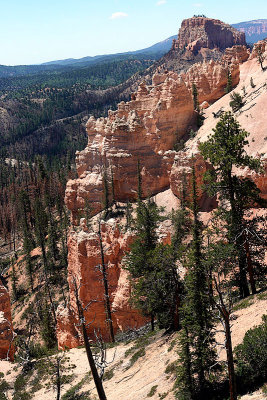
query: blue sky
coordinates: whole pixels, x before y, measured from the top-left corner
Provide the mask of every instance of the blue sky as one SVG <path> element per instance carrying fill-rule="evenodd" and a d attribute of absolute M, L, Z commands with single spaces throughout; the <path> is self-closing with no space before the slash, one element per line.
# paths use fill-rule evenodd
<path fill-rule="evenodd" d="M 225 0 L 221 1 L 211 0 L 97 0 L 0 0 L 0 36 L 1 40 L 0 55 L 0 64 L 10 65 L 39 63 L 52 60 L 68 58 L 74 58 L 135 50 L 147 47 L 177 33 L 182 20 L 190 17 L 194 14 L 204 14 L 212 18 L 218 18 L 228 23 L 232 23 L 261 18 L 267 18 L 267 0 Z"/>

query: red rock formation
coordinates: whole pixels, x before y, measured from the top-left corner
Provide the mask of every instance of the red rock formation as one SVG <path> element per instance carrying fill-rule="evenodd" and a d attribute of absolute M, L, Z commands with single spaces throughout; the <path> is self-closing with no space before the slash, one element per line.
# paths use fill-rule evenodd
<path fill-rule="evenodd" d="M 174 43 L 174 47 L 183 50 L 185 48 L 195 54 L 204 48 L 224 50 L 235 45 L 246 45 L 245 34 L 226 24 L 219 20 L 201 17 L 192 17 L 194 18 L 187 19 L 183 21 L 179 32 L 177 41 Z"/>
<path fill-rule="evenodd" d="M 259 50 L 262 54 L 263 53 L 267 51 L 267 37 L 266 39 L 258 41 L 258 42 L 254 44 L 250 57 L 250 59 L 257 58 L 258 56 Z"/>
<path fill-rule="evenodd" d="M 72 348 L 83 342 L 77 326 L 77 313 L 73 285 L 73 278 L 76 279 L 80 298 L 85 307 L 90 301 L 94 301 L 91 305 L 85 312 L 85 317 L 87 322 L 94 321 L 88 329 L 89 335 L 93 338 L 94 329 L 100 329 L 102 335 L 105 340 L 109 340 L 109 335 L 106 323 L 106 317 L 104 303 L 104 289 L 101 274 L 98 269 L 101 262 L 99 239 L 97 234 L 89 232 L 83 219 L 81 219 L 82 224 L 78 232 L 72 230 L 69 235 L 68 244 L 69 251 L 68 262 L 68 279 L 70 290 L 70 304 L 68 309 L 59 308 L 57 313 L 58 321 L 57 332 L 59 348 L 67 347 Z M 132 239 L 129 233 L 123 234 L 114 220 L 109 220 L 101 225 L 102 236 L 105 253 L 105 264 L 107 268 L 109 287 L 109 293 L 112 307 L 114 331 L 123 330 L 127 330 L 131 328 L 137 328 L 143 325 L 145 321 L 143 317 L 135 310 L 129 306 L 130 286 L 127 276 L 127 272 L 121 268 L 122 259 L 127 251 L 129 251 L 129 245 Z"/>
<path fill-rule="evenodd" d="M 172 151 L 175 142 L 195 126 L 196 115 L 193 109 L 192 92 L 192 83 L 196 83 L 200 104 L 205 101 L 212 103 L 225 94 L 224 90 L 227 84 L 227 70 L 231 69 L 233 86 L 237 85 L 239 81 L 239 63 L 248 58 L 247 49 L 243 46 L 236 46 L 228 50 L 221 61 L 212 61 L 194 64 L 186 73 L 179 75 L 172 72 L 158 73 L 153 76 L 152 87 L 141 84 L 137 92 L 133 94 L 130 102 L 118 104 L 118 111 L 110 111 L 107 118 L 100 118 L 95 120 L 92 116 L 87 123 L 88 145 L 84 150 L 78 153 L 76 159 L 78 179 L 69 181 L 67 185 L 66 196 L 66 204 L 72 212 L 72 222 L 77 225 L 87 200 L 94 213 L 101 211 L 103 200 L 103 169 L 105 164 L 110 183 L 112 174 L 116 201 L 126 201 L 136 198 L 137 188 L 137 165 L 140 161 L 144 197 L 157 193 L 169 187 L 169 175 L 174 155 Z"/>
<path fill-rule="evenodd" d="M 137 163 L 140 162 L 144 196 L 160 192 L 169 186 L 169 173 L 171 165 L 172 155 L 169 151 L 173 148 L 174 143 L 187 132 L 190 127 L 194 125 L 195 119 L 191 90 L 187 88 L 184 81 L 175 73 L 170 72 L 165 74 L 154 74 L 152 86 L 141 85 L 136 93 L 132 95 L 132 100 L 127 103 L 119 103 L 117 111 L 110 111 L 108 117 L 95 120 L 92 116 L 87 123 L 88 139 L 88 145 L 85 150 L 78 153 L 76 158 L 77 168 L 79 179 L 68 182 L 66 193 L 66 203 L 72 214 L 74 223 L 78 222 L 79 209 L 83 209 L 87 198 L 95 212 L 101 210 L 103 186 L 102 178 L 103 172 L 103 165 L 106 165 L 110 177 L 112 168 L 115 196 L 117 200 L 122 201 L 136 198 L 137 186 Z"/>
<path fill-rule="evenodd" d="M 198 99 L 200 104 L 206 101 L 212 103 L 222 97 L 225 93 L 225 89 L 227 85 L 227 77 L 228 69 L 230 69 L 233 87 L 235 87 L 239 82 L 240 75 L 239 64 L 247 60 L 249 56 L 249 54 L 245 46 L 235 46 L 226 50 L 225 54 L 220 61 L 209 60 L 209 62 L 197 63 L 192 66 L 186 73 L 181 75 L 187 86 L 191 88 L 194 82 L 198 90 Z"/>
<path fill-rule="evenodd" d="M 8 359 L 12 361 L 14 360 L 14 346 L 13 341 L 14 337 L 12 321 L 11 316 L 11 311 L 10 300 L 8 292 L 6 288 L 2 283 L 0 278 L 0 359 Z"/>

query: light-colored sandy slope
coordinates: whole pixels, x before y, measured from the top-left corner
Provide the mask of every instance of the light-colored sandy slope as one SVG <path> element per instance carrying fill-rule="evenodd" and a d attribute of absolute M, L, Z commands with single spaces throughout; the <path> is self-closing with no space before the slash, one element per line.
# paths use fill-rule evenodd
<path fill-rule="evenodd" d="M 108 400 L 142 400 L 147 398 L 147 395 L 153 386 L 157 385 L 157 390 L 155 394 L 151 399 L 159 399 L 159 394 L 168 393 L 165 399 L 170 400 L 174 400 L 173 388 L 174 380 L 173 376 L 168 377 L 165 372 L 166 366 L 177 359 L 177 354 L 175 348 L 170 351 L 171 343 L 178 335 L 164 336 L 161 331 L 156 335 L 156 340 L 147 347 L 145 356 L 139 358 L 133 366 L 126 370 L 131 355 L 125 358 L 124 354 L 126 350 L 133 346 L 133 343 L 119 345 L 116 350 L 114 362 L 108 368 L 113 369 L 114 375 L 110 380 L 104 381 L 104 385 Z M 267 305 L 267 299 L 261 300 L 254 296 L 251 306 L 233 313 L 237 317 L 233 322 L 232 328 L 233 344 L 235 346 L 241 342 L 247 330 L 261 323 L 261 316 L 266 313 Z M 67 352 L 70 365 L 75 365 L 73 372 L 75 377 L 71 384 L 64 386 L 63 394 L 72 386 L 81 381 L 89 370 L 85 352 L 84 349 L 73 349 Z M 12 384 L 17 373 L 13 371 L 15 364 L 1 361 L 0 364 L 0 370 L 5 373 L 5 379 Z M 33 399 L 51 400 L 55 398 L 55 392 L 50 388 L 48 389 L 45 388 L 35 393 Z M 263 400 L 263 395 L 260 390 L 251 395 L 242 396 L 242 400 Z M 84 390 L 91 390 L 93 400 L 95 394 L 95 390 L 92 380 L 83 386 Z M 108 356 L 109 360 L 113 359 L 114 349 L 108 349 Z M 217 338 L 218 342 L 223 342 L 223 334 L 217 334 Z M 223 352 L 221 352 L 219 357 L 224 358 Z M 10 374 L 6 374 L 8 370 L 13 372 Z M 12 399 L 11 392 L 9 399 Z"/>
<path fill-rule="evenodd" d="M 212 129 L 215 127 L 219 120 L 218 118 L 214 118 L 213 112 L 217 112 L 221 109 L 224 111 L 232 110 L 228 103 L 231 101 L 231 93 L 236 92 L 243 95 L 243 91 L 242 88 L 245 87 L 246 94 L 244 98 L 247 102 L 242 109 L 235 114 L 242 128 L 243 128 L 250 133 L 249 141 L 250 145 L 247 150 L 249 154 L 256 156 L 258 154 L 267 154 L 267 70 L 263 72 L 260 67 L 255 58 L 250 60 L 249 60 L 240 66 L 240 82 L 236 88 L 230 93 L 224 96 L 206 109 L 204 113 L 205 119 L 204 124 L 199 130 L 195 138 L 186 143 L 186 148 L 197 151 L 197 144 L 206 140 L 209 134 L 212 134 Z M 251 77 L 256 87 L 252 88 L 250 83 Z"/>
<path fill-rule="evenodd" d="M 246 308 L 233 312 L 232 316 L 237 319 L 232 319 L 232 333 L 233 331 L 232 339 L 232 343 L 233 347 L 237 346 L 238 344 L 242 342 L 246 332 L 249 329 L 260 324 L 262 321 L 262 315 L 267 313 L 267 300 L 263 301 L 253 297 L 255 299 L 247 300 L 253 302 L 253 304 Z M 219 344 L 224 342 L 224 337 L 223 333 L 216 334 L 216 340 Z M 226 359 L 226 355 L 224 350 L 218 350 L 220 359 Z"/>

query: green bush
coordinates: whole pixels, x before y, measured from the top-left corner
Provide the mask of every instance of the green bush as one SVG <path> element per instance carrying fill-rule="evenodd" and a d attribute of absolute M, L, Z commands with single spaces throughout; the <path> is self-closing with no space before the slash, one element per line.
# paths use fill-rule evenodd
<path fill-rule="evenodd" d="M 237 378 L 241 388 L 242 387 L 249 389 L 262 384 L 266 382 L 267 376 L 267 315 L 264 315 L 262 324 L 254 328 L 247 331 L 242 343 L 235 348 L 235 354 L 237 362 L 236 371 Z"/>
<path fill-rule="evenodd" d="M 142 348 L 140 349 L 132 355 L 131 359 L 130 360 L 130 366 L 131 366 L 141 357 L 145 356 L 146 352 L 145 353 L 145 348 Z"/>
<path fill-rule="evenodd" d="M 231 99 L 230 103 L 229 103 L 234 113 L 240 109 L 244 106 L 245 102 L 244 103 L 243 98 L 239 93 L 233 92 L 233 94 L 231 94 Z"/>
<path fill-rule="evenodd" d="M 153 385 L 155 386 L 152 386 L 148 394 L 147 393 L 147 397 L 154 397 L 152 396 L 156 393 L 158 385 Z"/>
<path fill-rule="evenodd" d="M 83 393 L 78 393 L 81 388 L 79 384 L 76 385 L 70 389 L 62 396 L 62 400 L 90 400 L 90 397 L 88 397 L 89 392 Z"/>

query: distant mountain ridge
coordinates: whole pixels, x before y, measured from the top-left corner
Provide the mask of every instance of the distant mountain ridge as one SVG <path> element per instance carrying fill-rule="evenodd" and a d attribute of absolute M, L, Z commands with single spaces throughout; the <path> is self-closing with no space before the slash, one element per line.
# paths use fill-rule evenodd
<path fill-rule="evenodd" d="M 171 49 L 172 44 L 173 40 L 178 36 L 174 35 L 170 37 L 147 48 L 139 50 L 126 52 L 122 53 L 110 54 L 93 56 L 89 56 L 78 59 L 70 58 L 68 59 L 52 61 L 40 64 L 43 66 L 48 65 L 65 65 L 65 66 L 69 65 L 78 64 L 80 65 L 86 63 L 94 63 L 102 61 L 106 61 L 115 56 L 124 56 L 146 54 L 151 57 L 152 55 L 155 59 L 159 58 Z"/>
<path fill-rule="evenodd" d="M 244 32 L 246 36 L 247 43 L 254 43 L 267 37 L 267 19 L 258 19 L 260 20 L 255 20 L 242 22 L 237 24 L 233 24 L 232 26 L 240 31 Z"/>
<path fill-rule="evenodd" d="M 42 66 L 49 65 L 68 65 L 88 63 L 94 63 L 108 60 L 112 57 L 117 56 L 124 56 L 146 54 L 151 56 L 152 54 L 155 59 L 159 59 L 159 58 L 170 50 L 172 46 L 173 40 L 177 38 L 177 34 L 172 36 L 149 47 L 144 49 L 122 53 L 102 55 L 99 55 L 91 57 L 89 56 L 78 59 L 69 58 L 69 59 L 60 60 L 52 61 L 41 64 Z M 254 43 L 267 37 L 267 19 L 257 19 L 259 20 L 254 20 L 242 22 L 236 24 L 232 24 L 233 27 L 240 31 L 245 33 L 247 43 Z"/>

